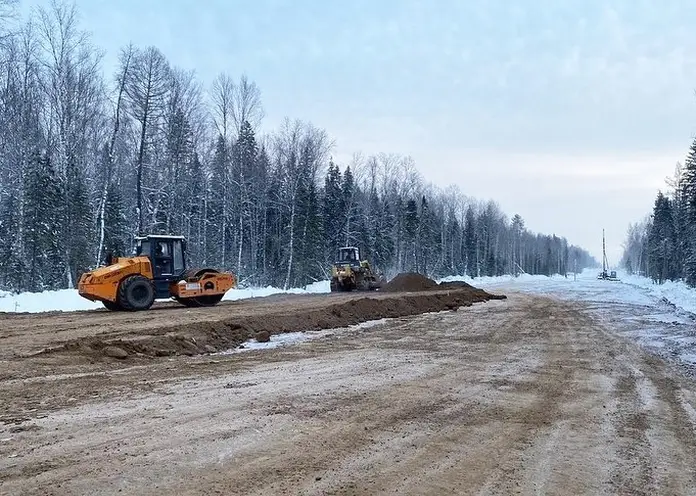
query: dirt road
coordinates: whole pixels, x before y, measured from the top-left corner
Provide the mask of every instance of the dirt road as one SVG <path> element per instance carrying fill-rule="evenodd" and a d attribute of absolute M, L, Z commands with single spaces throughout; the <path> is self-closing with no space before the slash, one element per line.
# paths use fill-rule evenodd
<path fill-rule="evenodd" d="M 507 299 L 450 311 L 391 319 L 379 325 L 337 331 L 305 343 L 270 351 L 250 351 L 229 355 L 151 358 L 125 364 L 99 361 L 59 375 L 34 374 L 25 379 L 5 378 L 0 383 L 2 397 L 22 404 L 21 415 L 0 425 L 0 494 L 449 494 L 696 494 L 696 384 L 595 321 L 580 303 L 568 303 L 537 296 L 509 293 Z"/>
<path fill-rule="evenodd" d="M 112 312 L 105 310 L 28 314 L 0 313 L 0 361 L 57 351 L 75 351 L 82 355 L 90 355 L 90 349 L 97 352 L 107 345 L 116 343 L 135 354 L 161 356 L 181 353 L 189 349 L 191 355 L 209 351 L 205 345 L 220 350 L 232 347 L 258 331 L 282 332 L 319 329 L 362 322 L 367 319 L 412 315 L 482 302 L 499 297 L 470 286 L 466 287 L 405 293 L 362 293 L 302 295 L 279 295 L 221 303 L 214 307 L 190 308 L 174 303 L 159 303 L 146 312 Z M 186 344 L 181 341 L 182 336 L 188 339 Z"/>

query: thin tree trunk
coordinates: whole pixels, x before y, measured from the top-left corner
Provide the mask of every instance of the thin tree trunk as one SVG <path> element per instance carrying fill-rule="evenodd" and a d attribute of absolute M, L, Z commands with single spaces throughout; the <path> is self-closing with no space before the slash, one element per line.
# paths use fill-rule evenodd
<path fill-rule="evenodd" d="M 108 148 L 106 170 L 99 207 L 99 242 L 96 263 L 97 267 L 100 263 L 102 254 L 104 248 L 105 232 L 105 213 L 108 188 L 110 183 L 114 158 L 113 156 L 117 137 L 120 127 L 120 115 L 124 90 L 132 52 L 129 52 L 125 65 L 120 84 L 115 112 L 115 117 L 114 126 Z"/>
<path fill-rule="evenodd" d="M 240 274 L 242 269 L 241 267 L 242 265 L 243 243 L 244 239 L 243 230 L 243 208 L 244 207 L 240 208 L 239 217 L 238 221 L 239 221 L 238 227 L 239 231 L 238 233 L 239 237 L 238 247 L 237 266 L 237 273 Z"/>
<path fill-rule="evenodd" d="M 137 168 L 137 185 L 136 185 L 138 221 L 138 234 L 143 234 L 143 217 L 142 186 L 143 164 L 146 134 L 147 112 L 147 107 L 144 113 L 144 117 L 142 122 L 141 139 L 138 155 Z"/>
<path fill-rule="evenodd" d="M 294 247 L 294 230 L 296 207 L 296 202 L 294 198 L 293 198 L 292 202 L 290 222 L 290 229 L 289 252 L 289 256 L 287 272 L 285 281 L 284 286 L 284 290 L 288 289 L 290 282 L 293 261 Z"/>

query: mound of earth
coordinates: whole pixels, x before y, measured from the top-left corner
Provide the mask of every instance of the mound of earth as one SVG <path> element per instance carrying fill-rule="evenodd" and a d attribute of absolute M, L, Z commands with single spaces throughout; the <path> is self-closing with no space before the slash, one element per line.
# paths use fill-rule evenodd
<path fill-rule="evenodd" d="M 453 290 L 478 289 L 467 283 L 462 281 L 444 282 L 439 284 L 435 281 L 419 273 L 408 272 L 399 274 L 386 284 L 381 291 L 392 292 L 413 292 L 433 290 Z"/>
<path fill-rule="evenodd" d="M 417 273 L 408 272 L 406 273 L 400 273 L 380 289 L 386 292 L 412 292 L 425 291 L 438 288 L 438 284 L 433 280 L 421 274 Z"/>
<path fill-rule="evenodd" d="M 475 289 L 473 286 L 463 281 L 454 281 L 450 282 L 443 282 L 438 285 L 438 289 L 448 289 L 452 290 L 463 289 Z"/>
<path fill-rule="evenodd" d="M 274 310 L 255 311 L 251 307 L 247 313 L 237 314 L 213 320 L 182 324 L 172 324 L 146 332 L 142 330 L 125 331 L 111 338 L 96 335 L 70 340 L 61 345 L 45 349 L 39 355 L 55 355 L 65 353 L 86 356 L 92 360 L 105 359 L 123 360 L 139 357 L 163 357 L 175 355 L 194 355 L 232 349 L 255 337 L 257 341 L 269 340 L 272 334 L 337 328 L 384 318 L 395 318 L 434 312 L 450 311 L 495 299 L 504 299 L 505 295 L 493 295 L 476 288 L 437 292 L 438 285 L 426 277 L 417 275 L 404 275 L 395 281 L 403 288 L 431 288 L 432 294 L 399 294 L 354 298 L 333 303 L 333 298 L 325 297 L 326 305 L 318 305 L 314 308 L 298 308 L 291 297 L 280 303 Z"/>

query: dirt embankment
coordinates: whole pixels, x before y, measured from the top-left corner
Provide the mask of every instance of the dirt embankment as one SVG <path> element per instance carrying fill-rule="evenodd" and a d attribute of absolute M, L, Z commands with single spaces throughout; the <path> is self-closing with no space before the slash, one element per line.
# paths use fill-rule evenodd
<path fill-rule="evenodd" d="M 383 287 L 382 291 L 389 292 L 413 292 L 439 290 L 467 290 L 473 294 L 490 294 L 463 281 L 445 282 L 439 283 L 419 273 L 408 272 L 399 274 L 390 281 Z"/>
<path fill-rule="evenodd" d="M 470 286 L 423 287 L 423 280 L 410 275 L 405 278 L 396 278 L 393 285 L 386 290 L 394 295 L 374 297 L 367 296 L 334 303 L 330 295 L 326 295 L 326 305 L 310 310 L 280 305 L 276 310 L 260 313 L 251 311 L 247 314 L 213 320 L 171 325 L 146 331 L 142 330 L 114 338 L 99 336 L 89 336 L 71 340 L 43 351 L 41 355 L 64 353 L 84 355 L 94 359 L 127 359 L 131 357 L 156 357 L 178 355 L 193 355 L 215 352 L 235 348 L 244 342 L 259 335 L 318 330 L 341 327 L 384 318 L 393 318 L 441 311 L 452 310 L 495 299 L 505 299 L 505 295 L 494 295 Z M 403 291 L 419 291 L 416 293 L 403 293 Z M 398 289 L 399 284 L 405 289 Z"/>

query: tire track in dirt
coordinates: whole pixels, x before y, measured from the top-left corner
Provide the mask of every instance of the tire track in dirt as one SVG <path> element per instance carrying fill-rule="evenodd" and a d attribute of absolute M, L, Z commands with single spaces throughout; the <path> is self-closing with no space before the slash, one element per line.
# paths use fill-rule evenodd
<path fill-rule="evenodd" d="M 637 493 L 642 467 L 650 467 L 650 494 L 684 494 L 694 490 L 694 434 L 682 398 L 696 399 L 696 384 L 676 380 L 662 361 L 654 360 L 628 341 L 611 334 L 584 313 L 582 305 L 513 294 L 509 300 L 447 312 L 394 319 L 374 327 L 328 337 L 286 349 L 221 357 L 181 357 L 143 362 L 142 368 L 120 369 L 122 387 L 146 379 L 156 392 L 141 396 L 113 397 L 107 374 L 92 377 L 105 388 L 105 399 L 56 412 L 35 422 L 36 429 L 17 433 L 4 449 L 21 455 L 11 460 L 0 456 L 0 493 L 83 495 L 86 491 L 135 494 L 299 494 L 344 495 L 384 493 L 417 494 L 566 494 Z M 52 394 L 50 386 L 34 384 L 38 396 Z M 632 421 L 643 421 L 646 429 L 636 429 Z"/>
<path fill-rule="evenodd" d="M 558 436 L 562 405 L 574 395 L 573 385 L 574 367 L 567 363 L 568 358 L 559 345 L 559 334 L 564 335 L 567 331 L 568 321 L 546 302 L 542 300 L 530 305 L 529 312 L 525 319 L 525 328 L 534 329 L 538 324 L 538 333 L 536 337 L 540 342 L 539 354 L 545 358 L 541 366 L 531 372 L 531 376 L 526 380 L 513 382 L 513 389 L 533 395 L 533 400 L 529 406 L 517 412 L 516 418 L 521 419 L 521 424 L 516 432 L 506 436 L 508 447 L 505 453 L 498 460 L 497 466 L 491 473 L 477 493 L 481 495 L 500 494 L 509 494 L 513 492 L 529 492 L 533 489 L 543 491 L 544 482 L 551 468 L 542 464 L 549 461 L 545 449 L 539 463 L 534 463 L 535 458 L 529 454 L 540 438 L 546 444 Z M 534 473 L 531 478 L 537 487 L 533 488 L 525 488 L 530 470 Z"/>
<path fill-rule="evenodd" d="M 696 426 L 685 409 L 680 397 L 681 385 L 675 370 L 670 367 L 666 367 L 654 357 L 645 354 L 644 361 L 633 370 L 642 409 L 641 413 L 644 419 L 647 442 L 641 445 L 640 458 L 650 474 L 652 480 L 639 488 L 632 488 L 638 495 L 640 490 L 648 494 L 655 494 L 649 488 L 667 490 L 675 494 L 684 494 L 694 490 L 696 486 Z M 645 475 L 636 479 L 641 482 Z"/>
<path fill-rule="evenodd" d="M 619 439 L 618 459 L 611 480 L 618 491 L 639 495 L 647 495 L 655 493 L 653 469 L 649 462 L 650 458 L 650 448 L 647 433 L 649 426 L 647 415 L 640 397 L 637 385 L 638 379 L 631 370 L 618 378 L 615 388 L 615 393 L 618 407 L 615 414 L 614 429 Z"/>

